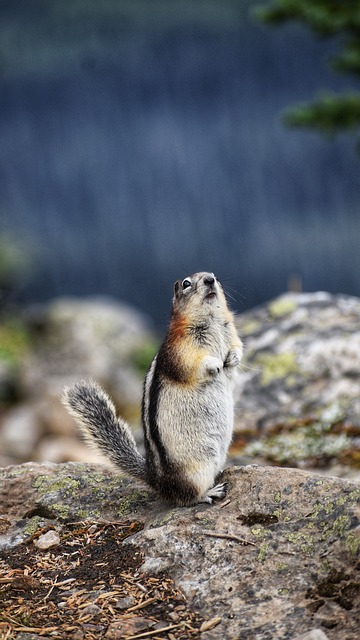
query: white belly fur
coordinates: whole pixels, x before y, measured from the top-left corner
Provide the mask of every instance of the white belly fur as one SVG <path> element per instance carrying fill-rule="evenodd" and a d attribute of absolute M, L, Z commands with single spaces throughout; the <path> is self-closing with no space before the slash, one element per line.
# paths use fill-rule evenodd
<path fill-rule="evenodd" d="M 232 384 L 225 372 L 221 372 L 214 381 L 196 388 L 189 388 L 183 385 L 168 383 L 164 385 L 158 406 L 157 421 L 160 437 L 171 460 L 178 463 L 189 480 L 198 487 L 200 494 L 205 492 L 214 485 L 215 477 L 223 470 L 233 430 L 233 403 Z"/>

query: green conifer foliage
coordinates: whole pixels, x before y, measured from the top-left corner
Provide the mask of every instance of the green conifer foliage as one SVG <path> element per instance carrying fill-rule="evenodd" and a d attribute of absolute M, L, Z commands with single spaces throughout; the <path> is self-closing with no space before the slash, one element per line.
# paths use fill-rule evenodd
<path fill-rule="evenodd" d="M 277 25 L 290 21 L 299 21 L 321 37 L 335 37 L 339 47 L 339 53 L 330 60 L 329 64 L 334 71 L 341 73 L 350 74 L 360 79 L 360 0 L 272 0 L 270 4 L 259 8 L 257 12 L 258 17 L 266 24 Z M 360 92 L 352 90 L 341 94 L 329 93 L 320 95 L 311 103 L 298 106 L 287 111 L 284 116 L 284 120 L 288 125 L 314 128 L 329 136 L 339 131 L 350 130 L 358 134 L 360 128 Z"/>

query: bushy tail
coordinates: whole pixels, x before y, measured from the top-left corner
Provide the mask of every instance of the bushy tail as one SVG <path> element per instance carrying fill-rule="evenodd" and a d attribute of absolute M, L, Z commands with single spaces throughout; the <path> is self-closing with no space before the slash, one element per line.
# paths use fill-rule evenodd
<path fill-rule="evenodd" d="M 127 423 L 122 418 L 117 418 L 114 405 L 106 393 L 93 381 L 82 381 L 64 389 L 62 401 L 78 424 L 86 439 L 119 468 L 134 477 L 146 482 L 146 473 L 145 460 L 137 450 L 135 440 Z"/>

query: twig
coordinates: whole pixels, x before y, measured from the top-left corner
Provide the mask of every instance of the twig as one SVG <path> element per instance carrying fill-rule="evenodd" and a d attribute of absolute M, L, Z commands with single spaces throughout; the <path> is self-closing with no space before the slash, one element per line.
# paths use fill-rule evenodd
<path fill-rule="evenodd" d="M 10 634 L 12 634 L 12 630 L 9 626 L 8 629 L 6 629 L 4 633 L 3 640 L 8 640 L 10 638 Z"/>
<path fill-rule="evenodd" d="M 218 532 L 207 531 L 203 531 L 203 535 L 210 537 L 218 538 L 227 539 L 246 545 L 251 545 L 257 547 L 259 546 L 255 543 L 250 541 L 239 537 L 233 534 L 222 533 Z"/>
<path fill-rule="evenodd" d="M 36 633 L 41 633 L 46 632 L 48 633 L 57 631 L 60 627 L 36 627 L 18 626 L 20 627 L 15 627 L 14 626 L 13 631 L 20 631 Z"/>
<path fill-rule="evenodd" d="M 181 622 L 180 624 L 172 625 L 151 631 L 131 636 L 128 636 L 127 640 L 134 640 L 138 638 L 143 638 L 156 635 L 157 634 L 162 633 L 166 631 L 174 629 L 179 627 L 183 625 L 182 624 Z"/>
<path fill-rule="evenodd" d="M 55 583 L 54 581 L 50 589 L 44 598 L 43 597 L 44 602 L 48 599 L 55 587 L 58 587 L 69 584 L 70 583 L 75 581 L 77 579 L 73 578 L 70 578 L 60 582 L 56 582 L 57 577 L 56 575 Z"/>
<path fill-rule="evenodd" d="M 77 579 L 75 578 L 69 578 L 60 582 L 56 582 L 55 581 L 54 586 L 58 587 L 69 584 L 70 583 L 75 581 Z"/>
<path fill-rule="evenodd" d="M 100 600 L 109 598 L 120 594 L 120 591 L 118 590 L 112 590 L 114 591 L 110 591 L 100 594 L 97 598 L 97 600 Z"/>
<path fill-rule="evenodd" d="M 152 597 L 128 609 L 127 608 L 127 613 L 135 611 L 145 607 L 150 604 L 157 601 L 159 599 L 155 597 Z"/>
<path fill-rule="evenodd" d="M 226 501 L 221 504 L 220 503 L 220 508 L 224 508 L 225 507 L 232 502 L 230 501 L 232 500 L 228 499 Z"/>

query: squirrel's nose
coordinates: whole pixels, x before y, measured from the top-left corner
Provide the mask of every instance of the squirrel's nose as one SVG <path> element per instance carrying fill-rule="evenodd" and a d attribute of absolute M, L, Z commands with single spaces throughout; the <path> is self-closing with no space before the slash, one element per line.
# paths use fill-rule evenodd
<path fill-rule="evenodd" d="M 204 284 L 210 286 L 211 286 L 215 283 L 215 279 L 214 276 L 210 275 L 206 275 L 203 280 Z"/>

